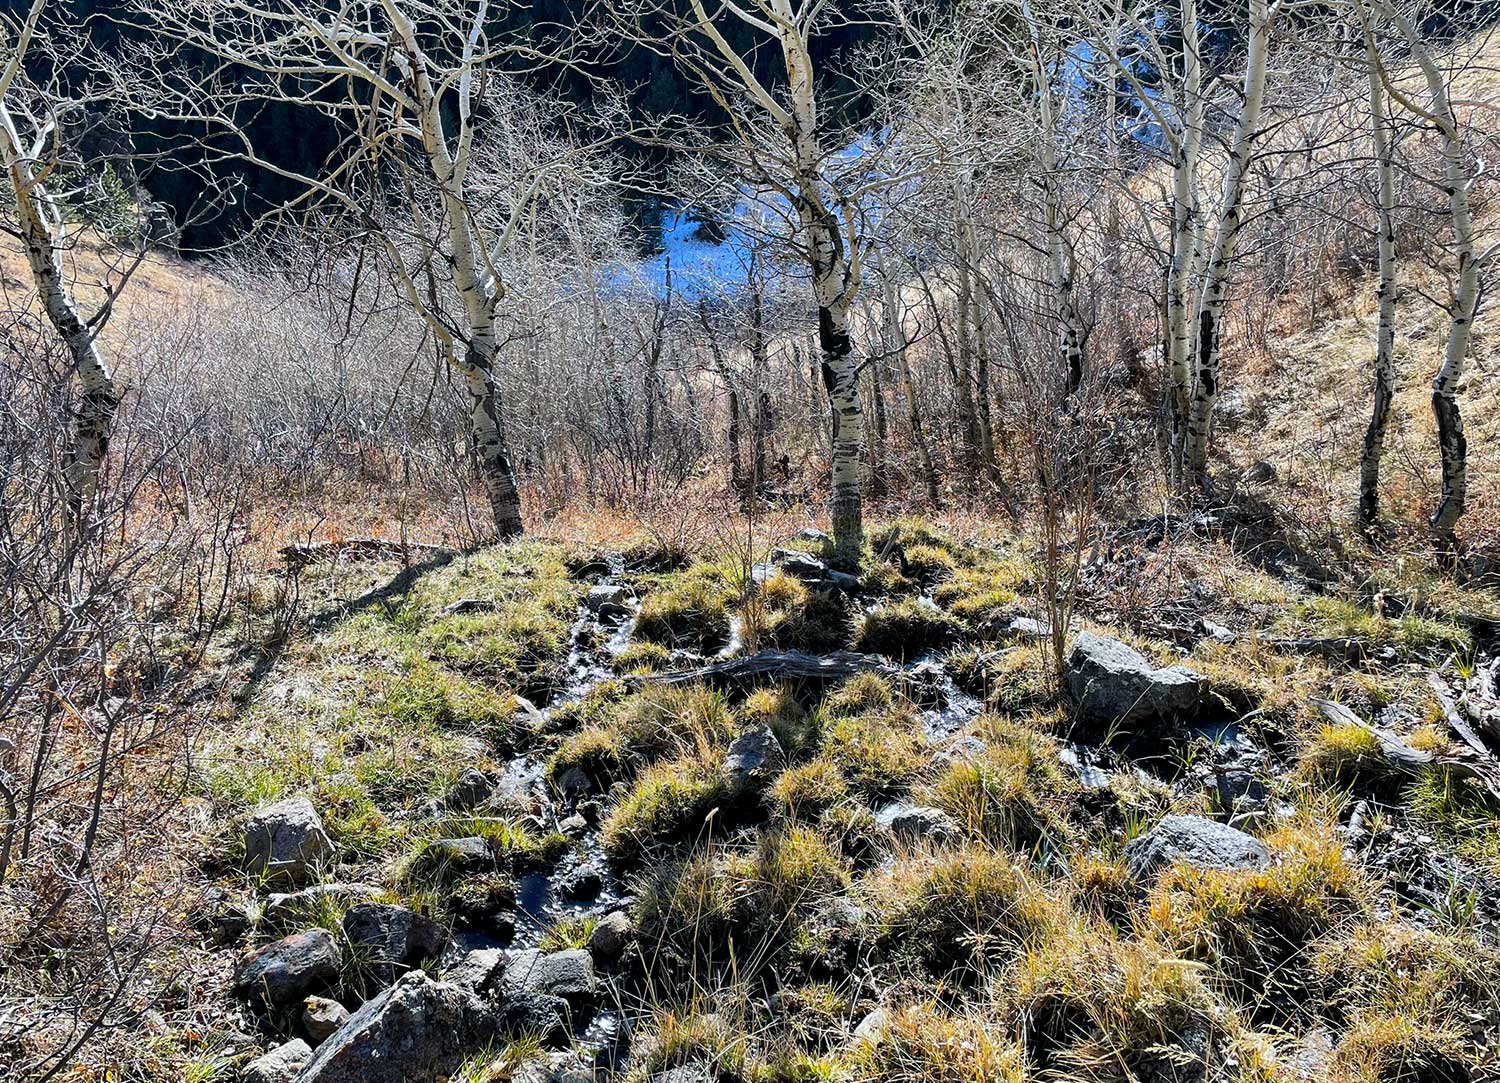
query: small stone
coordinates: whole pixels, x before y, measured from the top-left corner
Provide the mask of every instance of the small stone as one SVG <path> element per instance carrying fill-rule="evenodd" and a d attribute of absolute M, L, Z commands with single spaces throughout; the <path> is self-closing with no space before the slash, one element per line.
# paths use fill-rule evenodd
<path fill-rule="evenodd" d="M 577 866 L 556 880 L 555 885 L 558 894 L 563 898 L 573 900 L 588 900 L 596 898 L 603 888 L 603 876 L 601 871 L 594 863 L 585 863 Z"/>
<path fill-rule="evenodd" d="M 1140 881 L 1166 866 L 1179 863 L 1199 868 L 1220 870 L 1263 869 L 1270 865 L 1272 858 L 1269 850 L 1258 840 L 1238 829 L 1196 815 L 1168 815 L 1149 831 L 1126 844 L 1124 851 L 1130 876 Z"/>
<path fill-rule="evenodd" d="M 241 1083 L 290 1083 L 312 1058 L 313 1051 L 306 1041 L 295 1039 L 276 1047 L 260 1057 L 246 1064 L 240 1071 Z"/>
<path fill-rule="evenodd" d="M 349 1011 L 340 1003 L 327 997 L 311 996 L 304 999 L 302 1022 L 304 1031 L 314 1044 L 319 1044 L 333 1034 L 350 1016 Z"/>
<path fill-rule="evenodd" d="M 630 594 L 625 586 L 614 584 L 601 584 L 590 589 L 586 598 L 585 603 L 589 611 L 604 619 L 615 619 L 629 615 L 631 611 L 628 601 Z"/>
<path fill-rule="evenodd" d="M 278 940 L 248 954 L 236 969 L 235 988 L 249 999 L 274 1007 L 290 1005 L 299 1001 L 308 994 L 331 986 L 339 977 L 341 955 L 332 934 L 324 929 L 315 929 Z"/>
<path fill-rule="evenodd" d="M 575 813 L 558 822 L 558 829 L 561 834 L 570 838 L 576 838 L 585 834 L 588 829 L 588 821 L 581 813 Z"/>
<path fill-rule="evenodd" d="M 761 789 L 781 770 L 785 762 L 784 753 L 769 727 L 762 726 L 742 733 L 730 743 L 723 765 L 724 775 L 732 790 L 743 793 Z"/>
<path fill-rule="evenodd" d="M 515 705 L 513 711 L 512 720 L 518 728 L 524 732 L 540 732 L 546 727 L 546 719 L 542 711 L 529 699 L 519 694 L 513 694 L 512 698 Z"/>
<path fill-rule="evenodd" d="M 861 584 L 858 576 L 832 569 L 828 569 L 824 577 L 827 583 L 848 593 L 856 593 L 860 588 Z"/>
<path fill-rule="evenodd" d="M 1258 460 L 1242 474 L 1242 481 L 1251 484 L 1268 484 L 1274 482 L 1279 474 L 1274 465 L 1264 460 Z"/>
<path fill-rule="evenodd" d="M 1050 636 L 1052 631 L 1050 624 L 1030 617 L 1015 617 L 1007 624 L 1004 630 L 1010 637 L 1027 640 L 1037 640 L 1044 639 Z"/>
<path fill-rule="evenodd" d="M 890 1014 L 887 1008 L 880 1006 L 868 1013 L 855 1028 L 852 1037 L 852 1045 L 871 1047 L 879 1044 L 883 1039 L 890 1023 Z"/>
<path fill-rule="evenodd" d="M 809 527 L 800 529 L 796 536 L 798 540 L 821 544 L 829 543 L 831 539 L 827 533 L 818 529 Z"/>
<path fill-rule="evenodd" d="M 1210 791 L 1219 808 L 1230 812 L 1241 813 L 1263 810 L 1269 801 L 1269 791 L 1264 781 L 1252 771 L 1242 766 L 1214 767 Z"/>
<path fill-rule="evenodd" d="M 342 909 L 364 902 L 370 902 L 383 897 L 384 891 L 374 885 L 355 883 L 332 883 L 309 887 L 292 893 L 273 893 L 267 897 L 261 915 L 261 923 L 284 925 L 304 920 L 317 911 L 332 906 Z"/>
<path fill-rule="evenodd" d="M 961 833 L 959 827 L 948 814 L 937 808 L 898 802 L 883 807 L 875 813 L 875 823 L 898 840 L 909 842 L 926 840 L 943 841 L 957 837 Z"/>
<path fill-rule="evenodd" d="M 580 767 L 574 766 L 564 771 L 556 780 L 556 786 L 558 791 L 563 797 L 576 800 L 594 793 L 594 784 L 587 774 Z"/>
<path fill-rule="evenodd" d="M 771 562 L 779 567 L 786 574 L 805 582 L 818 582 L 826 577 L 828 570 L 827 565 L 819 559 L 801 551 L 782 548 L 774 548 L 770 555 Z"/>
<path fill-rule="evenodd" d="M 494 782 L 482 772 L 472 767 L 463 771 L 453 788 L 444 799 L 443 805 L 446 810 L 455 811 L 469 811 L 484 803 L 494 790 Z"/>
<path fill-rule="evenodd" d="M 434 870 L 451 875 L 468 875 L 492 870 L 497 866 L 494 853 L 488 841 L 481 836 L 436 839 L 428 843 L 417 862 L 423 870 Z"/>
<path fill-rule="evenodd" d="M 258 810 L 248 820 L 245 830 L 245 868 L 252 873 L 282 877 L 294 881 L 305 880 L 312 867 L 326 862 L 333 856 L 334 847 L 310 801 L 305 797 L 292 797 Z"/>
<path fill-rule="evenodd" d="M 212 886 L 204 891 L 189 913 L 189 923 L 191 927 L 205 934 L 212 943 L 223 945 L 238 942 L 248 934 L 253 924 L 248 901 L 225 888 Z"/>
<path fill-rule="evenodd" d="M 601 962 L 613 962 L 622 957 L 636 936 L 636 928 L 628 913 L 622 909 L 609 914 L 598 922 L 589 938 L 589 950 L 595 959 Z"/>

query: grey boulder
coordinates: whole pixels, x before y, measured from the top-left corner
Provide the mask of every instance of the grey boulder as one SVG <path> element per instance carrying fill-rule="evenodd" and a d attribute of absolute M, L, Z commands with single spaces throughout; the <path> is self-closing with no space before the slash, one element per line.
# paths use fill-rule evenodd
<path fill-rule="evenodd" d="M 245 827 L 245 868 L 252 873 L 263 873 L 296 881 L 305 880 L 311 868 L 330 859 L 334 852 L 334 847 L 310 801 L 304 797 L 292 797 L 265 807 L 252 814 Z"/>
<path fill-rule="evenodd" d="M 476 995 L 453 984 L 436 981 L 420 970 L 404 974 L 395 984 L 361 1006 L 331 1037 L 324 1041 L 298 1078 L 298 1083 L 434 1083 L 451 1075 L 469 1056 L 489 1042 L 495 1033 L 497 1019 L 492 1009 Z"/>
<path fill-rule="evenodd" d="M 344 917 L 342 924 L 345 937 L 360 955 L 373 978 L 382 985 L 393 982 L 397 975 L 441 954 L 449 940 L 447 930 L 430 918 L 400 906 L 385 904 L 361 904 L 351 909 Z"/>
<path fill-rule="evenodd" d="M 311 1058 L 313 1051 L 307 1043 L 300 1039 L 295 1039 L 274 1048 L 241 1068 L 240 1078 L 243 1083 L 290 1083 Z"/>
<path fill-rule="evenodd" d="M 501 985 L 502 995 L 507 1000 L 517 994 L 532 993 L 561 998 L 575 1011 L 584 1012 L 592 1009 L 597 992 L 597 982 L 591 957 L 586 950 L 570 949 L 548 953 L 532 949 L 515 952 L 509 958 Z"/>
<path fill-rule="evenodd" d="M 293 1004 L 309 994 L 327 988 L 338 980 L 341 960 L 339 949 L 331 933 L 324 929 L 315 929 L 278 940 L 247 955 L 235 970 L 235 990 L 253 1001 L 275 1007 Z"/>
<path fill-rule="evenodd" d="M 784 766 L 785 758 L 777 739 L 768 727 L 759 727 L 740 734 L 729 745 L 723 765 L 723 773 L 731 789 L 738 794 L 764 788 Z"/>
<path fill-rule="evenodd" d="M 442 973 L 442 980 L 479 995 L 488 995 L 497 990 L 506 968 L 506 951 L 498 948 L 485 948 L 471 951 L 455 964 Z"/>
<path fill-rule="evenodd" d="M 1195 815 L 1168 815 L 1149 831 L 1126 844 L 1124 853 L 1130 875 L 1138 880 L 1146 878 L 1162 868 L 1174 864 L 1217 870 L 1262 869 L 1271 865 L 1271 852 L 1255 838 L 1233 827 Z"/>
<path fill-rule="evenodd" d="M 1066 686 L 1085 714 L 1106 722 L 1139 722 L 1190 716 L 1202 709 L 1207 693 L 1207 679 L 1185 666 L 1154 667 L 1144 655 L 1119 640 L 1084 631 L 1075 638 L 1068 655 L 1065 674 Z"/>

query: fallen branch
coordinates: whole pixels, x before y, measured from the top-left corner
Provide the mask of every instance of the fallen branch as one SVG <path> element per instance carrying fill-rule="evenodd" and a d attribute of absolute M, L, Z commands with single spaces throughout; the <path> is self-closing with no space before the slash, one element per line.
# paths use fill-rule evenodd
<path fill-rule="evenodd" d="M 1413 771 L 1433 763 L 1435 759 L 1433 755 L 1417 749 L 1405 742 L 1391 730 L 1365 722 L 1351 709 L 1341 703 L 1313 697 L 1310 701 L 1330 722 L 1355 726 L 1374 736 L 1379 743 L 1386 758 L 1395 765 Z"/>

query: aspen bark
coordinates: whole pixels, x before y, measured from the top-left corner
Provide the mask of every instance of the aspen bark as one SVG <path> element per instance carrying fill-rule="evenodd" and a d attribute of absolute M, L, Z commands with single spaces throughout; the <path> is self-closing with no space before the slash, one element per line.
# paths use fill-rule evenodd
<path fill-rule="evenodd" d="M 1393 87 L 1384 68 L 1379 69 L 1382 83 L 1389 94 L 1438 130 L 1442 143 L 1443 187 L 1448 198 L 1455 267 L 1449 311 L 1450 322 L 1442 363 L 1432 382 L 1431 405 L 1436 423 L 1442 482 L 1441 499 L 1429 522 L 1441 555 L 1453 556 L 1456 548 L 1456 528 L 1465 511 L 1467 491 L 1467 445 L 1457 394 L 1472 336 L 1472 326 L 1480 299 L 1480 258 L 1475 251 L 1475 231 L 1468 193 L 1472 180 L 1465 170 L 1463 137 L 1444 76 L 1415 26 L 1390 4 L 1381 6 L 1398 29 L 1422 73 L 1429 99 L 1425 108 Z"/>
<path fill-rule="evenodd" d="M 492 517 L 498 537 L 505 540 L 523 533 L 520 501 L 511 460 L 508 452 L 497 381 L 495 377 L 493 351 L 486 354 L 482 338 L 478 345 L 471 343 L 466 350 L 461 370 L 469 400 L 469 418 L 474 448 L 479 465 L 479 471 L 491 508 Z"/>
<path fill-rule="evenodd" d="M 1259 126 L 1273 18 L 1276 9 L 1264 0 L 1250 0 L 1249 29 L 1241 111 L 1233 136 L 1223 186 L 1214 243 L 1204 274 L 1203 291 L 1198 305 L 1193 375 L 1194 380 L 1187 425 L 1186 480 L 1190 486 L 1199 487 L 1206 483 L 1207 460 L 1213 412 L 1220 390 L 1222 325 L 1238 236 L 1242 223 L 1244 187 Z"/>
<path fill-rule="evenodd" d="M 1054 298 L 1055 316 L 1060 334 L 1066 377 L 1065 399 L 1078 389 L 1083 379 L 1083 356 L 1080 323 L 1073 299 L 1073 252 L 1065 233 L 1056 146 L 1056 120 L 1051 77 L 1043 58 L 1040 31 L 1027 6 L 1026 11 L 1031 25 L 1033 76 L 1037 85 L 1040 128 L 1039 164 L 1042 171 L 1044 229 L 1048 267 Z"/>
<path fill-rule="evenodd" d="M 861 277 L 851 198 L 833 188 L 821 173 L 826 163 L 820 145 L 814 63 L 808 41 L 821 5 L 794 6 L 792 0 L 763 0 L 750 11 L 733 4 L 716 8 L 716 15 L 728 11 L 738 22 L 774 38 L 780 46 L 785 79 L 784 92 L 773 92 L 755 74 L 745 52 L 727 40 L 701 0 L 689 0 L 696 30 L 727 67 L 718 75 L 703 74 L 708 81 L 725 80 L 714 93 L 733 88 L 733 96 L 747 99 L 785 141 L 784 179 L 775 183 L 790 197 L 804 243 L 818 325 L 818 367 L 831 413 L 831 480 L 830 511 L 834 558 L 849 566 L 860 562 L 864 544 L 862 507 L 864 422 L 859 393 L 859 366 L 854 360 L 849 318 Z M 739 130 L 751 163 L 745 167 L 753 177 L 763 171 L 755 141 L 743 128 Z"/>
<path fill-rule="evenodd" d="M 473 135 L 466 80 L 459 88 L 459 139 L 451 142 L 443 111 L 443 96 L 429 77 L 427 61 L 418 42 L 415 25 L 397 6 L 385 5 L 395 27 L 407 79 L 420 110 L 417 118 L 424 150 L 440 196 L 452 283 L 462 303 L 467 321 L 467 340 L 461 363 L 455 350 L 448 356 L 458 364 L 469 395 L 471 424 L 481 479 L 490 502 L 497 537 L 502 541 L 521 535 L 524 529 L 514 469 L 506 447 L 506 435 L 499 383 L 496 314 L 503 291 L 490 268 L 465 197 L 464 189 Z"/>
<path fill-rule="evenodd" d="M 79 382 L 80 398 L 72 420 L 72 434 L 63 476 L 72 528 L 86 531 L 98 495 L 119 395 L 110 369 L 97 346 L 94 330 L 83 320 L 67 280 L 63 257 L 65 239 L 62 210 L 38 178 L 35 161 L 27 156 L 9 111 L 0 106 L 0 150 L 16 205 L 17 220 L 33 282 L 47 319 L 62 339 Z"/>
<path fill-rule="evenodd" d="M 1379 67 L 1379 58 L 1374 37 L 1366 35 L 1369 62 L 1368 101 L 1371 117 L 1371 145 L 1378 175 L 1378 209 L 1377 242 L 1378 281 L 1377 294 L 1378 310 L 1373 371 L 1374 379 L 1372 412 L 1365 436 L 1360 464 L 1359 520 L 1368 527 L 1378 520 L 1379 474 L 1394 393 L 1395 377 L 1393 354 L 1395 311 L 1395 242 L 1392 219 L 1395 202 L 1390 123 Z"/>
<path fill-rule="evenodd" d="M 1464 169 L 1462 140 L 1448 91 L 1440 72 L 1424 49 L 1415 50 L 1429 87 L 1433 108 L 1443 139 L 1444 176 L 1454 240 L 1455 287 L 1450 309 L 1450 326 L 1442 364 L 1432 383 L 1432 408 L 1437 426 L 1442 480 L 1442 497 L 1431 519 L 1431 528 L 1442 546 L 1451 550 L 1456 527 L 1465 510 L 1467 487 L 1467 446 L 1457 394 L 1470 342 L 1479 296 L 1479 264 L 1475 252 L 1474 229 L 1468 195 L 1470 180 Z"/>
<path fill-rule="evenodd" d="M 842 228 L 832 210 L 820 171 L 823 157 L 817 139 L 817 109 L 811 57 L 801 36 L 792 29 L 795 24 L 788 0 L 772 0 L 778 17 L 793 123 L 789 133 L 796 179 L 796 209 L 807 241 L 814 299 L 817 311 L 821 375 L 829 401 L 831 420 L 831 480 L 830 515 L 834 557 L 847 566 L 860 562 L 864 541 L 862 508 L 864 421 L 859 392 L 859 368 L 854 358 L 849 313 L 860 278 L 854 252 L 846 246 Z"/>
<path fill-rule="evenodd" d="M 1171 134 L 1173 155 L 1173 224 L 1165 303 L 1167 375 L 1166 414 L 1170 482 L 1174 490 L 1180 491 L 1185 487 L 1186 435 L 1190 396 L 1190 376 L 1192 289 L 1201 253 L 1201 220 L 1196 180 L 1204 122 L 1203 76 L 1200 35 L 1195 0 L 1181 0 L 1183 44 L 1183 119 L 1180 129 Z"/>

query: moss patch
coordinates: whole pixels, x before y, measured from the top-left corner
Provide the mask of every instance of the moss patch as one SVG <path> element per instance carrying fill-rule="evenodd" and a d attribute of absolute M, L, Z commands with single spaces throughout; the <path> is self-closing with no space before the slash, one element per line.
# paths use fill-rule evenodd
<path fill-rule="evenodd" d="M 919 599 L 907 599 L 879 608 L 861 618 L 854 640 L 854 649 L 863 652 L 880 654 L 899 659 L 914 658 L 928 651 L 946 648 L 964 634 L 964 627 L 958 619 Z"/>

